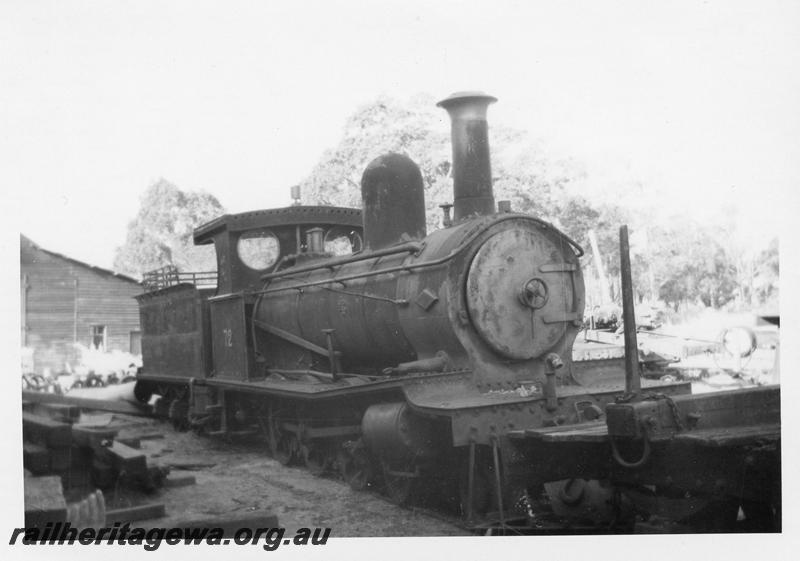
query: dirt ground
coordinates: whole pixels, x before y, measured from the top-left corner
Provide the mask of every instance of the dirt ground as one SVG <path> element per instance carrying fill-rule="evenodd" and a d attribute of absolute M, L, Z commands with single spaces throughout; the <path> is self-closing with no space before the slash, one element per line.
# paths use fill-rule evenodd
<path fill-rule="evenodd" d="M 271 512 L 277 516 L 279 525 L 289 532 L 301 527 L 331 527 L 331 537 L 394 536 L 455 536 L 468 534 L 441 518 L 422 512 L 398 507 L 374 493 L 352 491 L 348 485 L 331 477 L 316 477 L 301 468 L 283 466 L 268 456 L 262 444 L 255 442 L 232 443 L 190 433 L 177 433 L 170 424 L 150 419 L 115 414 L 110 425 L 120 427 L 119 437 L 135 436 L 159 433 L 164 438 L 141 440 L 141 448 L 147 455 L 148 464 L 205 463 L 190 470 L 171 468 L 171 476 L 194 475 L 197 484 L 180 487 L 163 488 L 150 495 L 134 494 L 121 491 L 117 495 L 112 491 L 106 493 L 108 508 L 120 508 L 142 503 L 165 502 L 167 517 L 146 522 L 163 527 L 200 519 L 236 517 L 256 512 Z"/>

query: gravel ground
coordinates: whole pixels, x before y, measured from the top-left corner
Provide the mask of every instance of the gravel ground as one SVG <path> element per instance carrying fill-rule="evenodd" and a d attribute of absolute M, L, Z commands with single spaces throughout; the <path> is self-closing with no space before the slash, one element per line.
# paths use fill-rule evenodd
<path fill-rule="evenodd" d="M 167 517 L 149 522 L 162 527 L 193 520 L 246 515 L 255 511 L 267 511 L 277 515 L 279 525 L 292 532 L 301 527 L 331 527 L 331 537 L 396 536 L 456 536 L 469 534 L 441 518 L 424 512 L 400 508 L 374 493 L 353 491 L 344 483 L 332 478 L 313 476 L 302 468 L 287 467 L 270 458 L 261 443 L 227 443 L 218 439 L 176 432 L 169 424 L 149 419 L 115 415 L 112 424 L 120 427 L 120 437 L 157 433 L 164 434 L 164 439 L 142 440 L 142 450 L 148 455 L 148 464 L 192 463 L 215 464 L 191 470 L 172 469 L 172 475 L 195 475 L 196 484 L 182 487 L 163 488 L 151 495 L 107 494 L 110 509 L 141 503 L 164 502 L 167 508 Z"/>

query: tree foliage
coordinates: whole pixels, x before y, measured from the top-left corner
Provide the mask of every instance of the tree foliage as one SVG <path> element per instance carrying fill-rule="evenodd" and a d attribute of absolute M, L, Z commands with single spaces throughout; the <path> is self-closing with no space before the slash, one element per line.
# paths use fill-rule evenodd
<path fill-rule="evenodd" d="M 735 298 L 735 269 L 720 242 L 721 236 L 711 228 L 699 226 L 688 220 L 677 220 L 666 227 L 653 227 L 649 236 L 652 241 L 650 249 L 650 262 L 658 288 L 658 297 L 677 309 L 681 302 L 698 301 L 706 306 L 721 307 Z"/>
<path fill-rule="evenodd" d="M 173 265 L 184 271 L 216 271 L 216 259 L 212 246 L 193 246 L 192 233 L 196 227 L 224 213 L 224 208 L 214 196 L 204 193 L 182 191 L 173 184 L 162 178 L 151 185 L 141 197 L 138 215 L 129 223 L 126 242 L 116 250 L 114 266 L 117 271 L 139 278 L 146 272 L 168 265 Z"/>
<path fill-rule="evenodd" d="M 774 238 L 769 243 L 768 247 L 761 251 L 756 258 L 753 274 L 753 281 L 751 285 L 753 290 L 753 296 L 759 303 L 775 303 L 777 306 L 777 301 L 779 286 L 779 243 L 778 238 Z"/>
<path fill-rule="evenodd" d="M 643 224 L 639 227 L 647 231 L 649 242 L 645 256 L 646 263 L 640 269 L 639 273 L 651 279 L 650 298 L 659 298 L 676 309 L 684 302 L 695 302 L 710 307 L 732 306 L 739 309 L 746 308 L 751 309 L 777 299 L 778 291 L 778 240 L 773 240 L 767 248 L 759 252 L 746 251 L 731 242 L 734 234 L 728 228 L 710 225 L 702 225 L 684 217 L 674 217 L 665 225 Z M 634 279 L 638 267 L 634 264 Z"/>
<path fill-rule="evenodd" d="M 553 223 L 587 250 L 582 265 L 591 276 L 596 260 L 601 260 L 612 287 L 612 293 L 603 298 L 617 297 L 619 293 L 619 225 L 630 224 L 632 234 L 632 266 L 635 286 L 640 299 L 661 299 L 676 307 L 682 302 L 698 301 L 710 306 L 721 306 L 733 301 L 746 302 L 753 294 L 757 299 L 774 296 L 777 284 L 777 246 L 757 259 L 744 262 L 726 244 L 727 235 L 683 217 L 662 221 L 654 220 L 658 209 L 643 205 L 644 186 L 640 183 L 614 185 L 615 189 L 630 190 L 629 201 L 597 203 L 585 197 L 586 183 L 592 181 L 582 164 L 572 159 L 554 157 L 526 132 L 491 123 L 489 130 L 495 198 L 509 200 L 514 211 L 528 213 Z M 419 165 L 424 181 L 428 230 L 439 227 L 441 222 L 440 204 L 452 201 L 451 152 L 448 117 L 445 111 L 435 107 L 434 97 L 420 95 L 404 102 L 384 96 L 359 108 L 347 120 L 339 143 L 325 153 L 301 185 L 304 203 L 360 206 L 360 182 L 363 171 L 372 159 L 389 152 L 405 154 Z M 594 230 L 598 239 L 599 255 L 594 255 L 588 240 L 588 230 Z M 637 231 L 646 242 L 633 243 Z"/>
<path fill-rule="evenodd" d="M 443 111 L 435 109 L 433 99 L 422 95 L 404 105 L 390 98 L 382 97 L 360 108 L 346 120 L 342 137 L 337 146 L 325 152 L 310 174 L 301 184 L 303 199 L 306 204 L 327 204 L 360 207 L 360 184 L 362 172 L 373 159 L 389 152 L 406 154 L 420 166 L 424 181 L 429 222 L 432 226 L 437 205 L 445 201 L 439 200 L 448 180 L 451 156 L 448 140 L 448 129 L 442 127 L 441 119 L 446 117 Z"/>
<path fill-rule="evenodd" d="M 419 165 L 423 176 L 429 230 L 440 226 L 441 218 L 440 204 L 452 202 L 451 154 L 449 119 L 445 111 L 435 107 L 435 100 L 431 96 L 419 95 L 404 103 L 388 97 L 382 97 L 360 108 L 347 119 L 342 137 L 337 146 L 325 152 L 321 159 L 301 185 L 304 201 L 308 204 L 331 204 L 347 206 L 360 206 L 360 182 L 363 171 L 374 158 L 389 152 L 401 153 L 409 157 Z M 585 172 L 577 162 L 548 157 L 540 145 L 525 132 L 493 124 L 489 128 L 495 198 L 509 200 L 515 211 L 529 213 L 554 223 L 581 244 L 585 243 L 588 230 L 609 213 L 609 219 L 622 211 L 611 206 L 595 207 L 570 187 L 585 180 Z"/>

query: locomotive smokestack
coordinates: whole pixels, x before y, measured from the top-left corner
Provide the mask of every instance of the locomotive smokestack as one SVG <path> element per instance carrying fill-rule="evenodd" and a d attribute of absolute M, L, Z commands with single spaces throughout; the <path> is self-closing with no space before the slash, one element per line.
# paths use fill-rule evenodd
<path fill-rule="evenodd" d="M 454 93 L 436 105 L 447 110 L 451 119 L 451 138 L 453 153 L 454 205 L 454 218 L 456 222 L 464 218 L 475 215 L 487 215 L 495 213 L 495 208 L 492 185 L 487 123 L 486 116 L 488 105 L 498 100 L 482 92 L 471 91 Z"/>

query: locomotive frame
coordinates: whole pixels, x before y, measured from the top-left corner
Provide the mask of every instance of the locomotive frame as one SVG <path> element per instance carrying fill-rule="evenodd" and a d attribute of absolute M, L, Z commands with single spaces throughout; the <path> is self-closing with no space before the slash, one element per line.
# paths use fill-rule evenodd
<path fill-rule="evenodd" d="M 396 153 L 379 157 L 368 166 L 362 181 L 363 210 L 336 207 L 298 206 L 222 216 L 195 230 L 195 244 L 214 244 L 218 265 L 216 289 L 201 285 L 202 276 L 163 272 L 146 277 L 147 292 L 139 296 L 144 368 L 137 379 L 136 396 L 144 402 L 157 393 L 156 411 L 179 426 L 224 436 L 263 435 L 270 452 L 284 464 L 299 463 L 318 474 L 335 468 L 353 488 L 378 487 L 400 505 L 414 500 L 421 488 L 438 490 L 440 502 L 459 512 L 470 524 L 488 520 L 502 525 L 520 513 L 537 525 L 543 492 L 557 516 L 627 526 L 635 513 L 659 514 L 675 520 L 709 520 L 697 529 L 733 528 L 740 507 L 764 530 L 780 528 L 780 395 L 777 387 L 693 397 L 689 384 L 643 380 L 627 390 L 571 362 L 572 343 L 581 326 L 584 305 L 579 246 L 547 222 L 510 211 L 507 203 L 496 213 L 491 184 L 486 109 L 495 99 L 479 92 L 461 92 L 439 103 L 451 116 L 453 138 L 454 218 L 445 204 L 445 228 L 426 234 L 422 178 L 414 162 Z M 267 244 L 256 256 L 258 266 L 248 265 L 247 240 Z M 353 253 L 335 257 L 325 245 L 335 240 Z"/>

